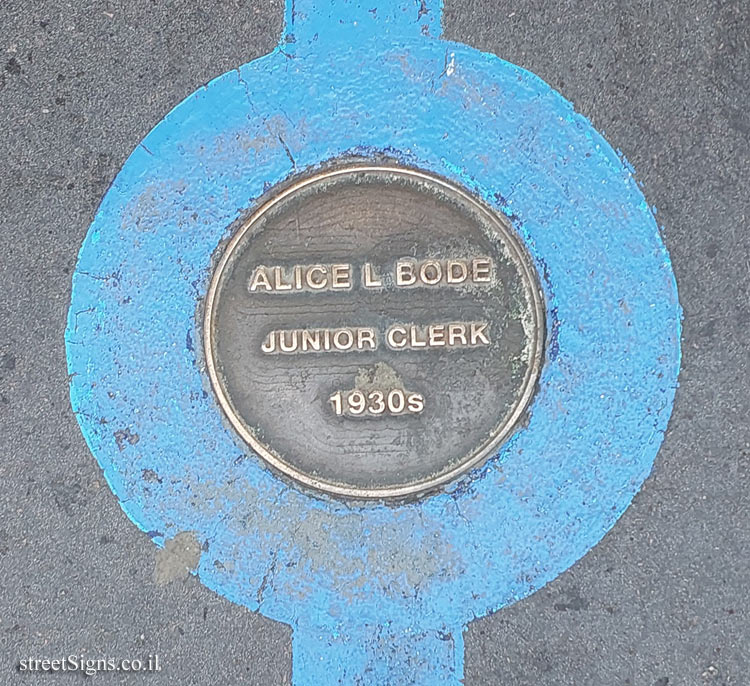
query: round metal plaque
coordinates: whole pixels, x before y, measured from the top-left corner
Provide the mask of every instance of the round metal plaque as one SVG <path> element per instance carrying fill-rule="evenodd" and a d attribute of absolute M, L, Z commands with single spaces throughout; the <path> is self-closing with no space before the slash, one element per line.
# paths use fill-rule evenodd
<path fill-rule="evenodd" d="M 204 340 L 208 374 L 220 404 L 234 430 L 269 464 L 305 485 L 331 493 L 361 498 L 382 498 L 419 494 L 445 483 L 494 453 L 518 425 L 534 392 L 541 366 L 545 331 L 543 302 L 534 267 L 509 222 L 460 188 L 434 175 L 402 167 L 351 165 L 313 174 L 278 192 L 243 223 L 222 252 L 211 281 L 205 305 Z"/>

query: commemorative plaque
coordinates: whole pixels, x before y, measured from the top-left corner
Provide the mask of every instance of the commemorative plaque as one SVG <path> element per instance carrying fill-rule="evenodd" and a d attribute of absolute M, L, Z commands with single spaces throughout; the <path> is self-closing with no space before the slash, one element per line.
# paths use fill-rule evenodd
<path fill-rule="evenodd" d="M 535 268 L 509 222 L 464 190 L 430 173 L 398 166 L 348 165 L 313 173 L 274 193 L 243 223 L 218 255 L 204 307 L 204 343 L 207 367 L 213 390 L 231 426 L 247 444 L 273 467 L 309 487 L 354 498 L 385 498 L 418 495 L 444 484 L 491 455 L 522 421 L 538 380 L 544 344 L 544 308 Z"/>

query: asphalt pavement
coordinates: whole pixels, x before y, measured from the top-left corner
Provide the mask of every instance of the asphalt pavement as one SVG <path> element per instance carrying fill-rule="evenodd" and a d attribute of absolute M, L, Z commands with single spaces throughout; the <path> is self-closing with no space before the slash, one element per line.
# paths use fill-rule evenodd
<path fill-rule="evenodd" d="M 634 166 L 648 202 L 655 207 L 676 275 L 684 316 L 683 365 L 670 427 L 652 473 L 626 514 L 596 548 L 544 589 L 513 606 L 471 624 L 466 633 L 466 686 L 712 686 L 749 684 L 750 438 L 748 326 L 750 322 L 750 201 L 750 4 L 746 2 L 492 2 L 445 0 L 445 36 L 498 55 L 536 73 L 570 100 Z M 290 684 L 291 671 L 290 629 L 209 592 L 196 578 L 157 573 L 157 548 L 125 516 L 86 446 L 70 407 L 63 335 L 76 255 L 103 194 L 133 148 L 172 107 L 211 78 L 271 51 L 281 33 L 281 2 L 5 0 L 0 7 L 0 285 L 0 683 L 37 683 L 57 677 L 17 672 L 20 659 L 79 655 L 136 658 L 159 654 L 159 674 L 101 675 L 109 684 Z"/>

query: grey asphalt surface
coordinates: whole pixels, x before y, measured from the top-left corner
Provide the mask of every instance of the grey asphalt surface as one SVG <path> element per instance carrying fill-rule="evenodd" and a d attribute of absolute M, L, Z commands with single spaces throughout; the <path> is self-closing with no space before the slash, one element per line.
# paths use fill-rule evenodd
<path fill-rule="evenodd" d="M 497 54 L 538 74 L 575 104 L 635 166 L 648 201 L 656 206 L 673 262 L 685 315 L 681 381 L 669 430 L 652 475 L 618 524 L 593 551 L 543 590 L 512 607 L 471 624 L 466 634 L 466 686 L 710 686 L 750 684 L 750 526 L 750 436 L 748 326 L 750 322 L 750 200 L 750 2 L 493 2 L 445 0 L 445 36 Z M 209 79 L 271 50 L 281 30 L 281 2 L 197 1 L 2 0 L 0 14 L 0 478 L 0 684 L 77 680 L 80 676 L 17 673 L 19 659 L 74 655 L 136 657 L 158 654 L 164 669 L 157 675 L 101 675 L 97 680 L 113 684 L 290 684 L 290 629 L 216 596 L 193 577 L 159 585 L 154 578 L 156 547 L 123 514 L 82 438 L 69 405 L 63 334 L 76 254 L 105 190 L 132 149 L 172 107 Z"/>

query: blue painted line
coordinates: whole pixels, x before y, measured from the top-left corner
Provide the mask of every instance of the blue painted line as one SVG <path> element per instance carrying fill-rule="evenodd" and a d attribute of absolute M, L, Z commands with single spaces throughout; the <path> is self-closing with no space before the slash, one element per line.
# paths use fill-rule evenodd
<path fill-rule="evenodd" d="M 673 272 L 656 223 L 629 166 L 570 104 L 535 75 L 491 55 L 438 39 L 441 9 L 436 1 L 384 0 L 367 5 L 341 1 L 288 0 L 285 34 L 274 53 L 220 76 L 178 105 L 135 149 L 102 202 L 79 255 L 66 334 L 72 404 L 86 440 L 127 515 L 160 545 L 181 531 L 193 531 L 204 547 L 197 573 L 204 584 L 233 601 L 293 626 L 293 684 L 459 684 L 463 674 L 462 630 L 468 622 L 529 595 L 569 567 L 601 539 L 627 507 L 651 469 L 669 419 L 680 365 L 680 311 Z M 467 186 L 511 219 L 543 275 L 549 330 L 547 359 L 528 425 L 484 465 L 439 494 L 413 504 L 356 506 L 310 495 L 277 479 L 227 428 L 204 376 L 198 311 L 208 283 L 212 252 L 265 190 L 295 173 L 344 154 L 383 152 Z M 145 469 L 157 473 L 159 481 L 144 478 Z"/>

